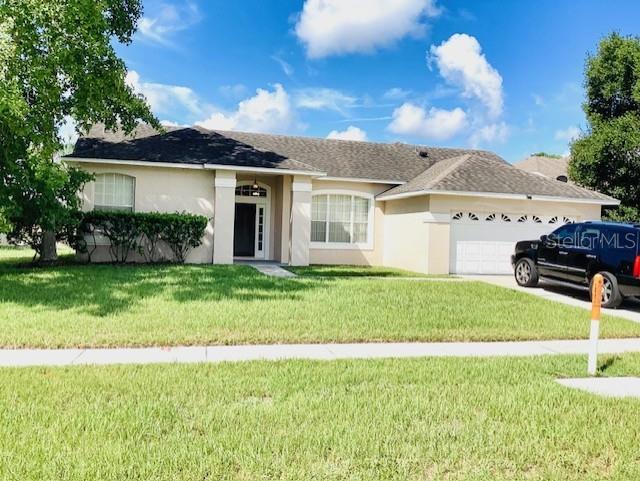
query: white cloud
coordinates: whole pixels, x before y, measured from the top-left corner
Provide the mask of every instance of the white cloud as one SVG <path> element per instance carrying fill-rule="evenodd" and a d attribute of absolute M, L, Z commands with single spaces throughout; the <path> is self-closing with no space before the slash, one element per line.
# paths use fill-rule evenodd
<path fill-rule="evenodd" d="M 462 95 L 467 98 L 476 98 L 486 106 L 489 116 L 493 118 L 498 117 L 503 111 L 503 101 L 502 78 L 498 71 L 490 65 L 482 51 L 480 44 L 475 37 L 465 34 L 455 34 L 438 46 L 433 45 L 430 49 L 430 62 L 434 61 L 437 65 L 441 75 L 449 83 L 462 88 Z"/>
<path fill-rule="evenodd" d="M 555 133 L 555 139 L 560 141 L 571 142 L 578 138 L 581 132 L 579 128 L 575 126 L 569 126 L 568 128 L 564 129 L 557 130 Z"/>
<path fill-rule="evenodd" d="M 358 99 L 337 90 L 328 88 L 306 88 L 297 90 L 294 94 L 294 103 L 297 108 L 316 110 L 332 110 L 346 116 L 348 115 L 348 109 L 354 107 Z"/>
<path fill-rule="evenodd" d="M 467 124 L 467 116 L 464 110 L 460 108 L 456 108 L 452 110 L 446 110 L 433 107 L 428 110 L 411 103 L 405 103 L 393 112 L 393 119 L 387 128 L 392 132 L 397 134 L 412 135 L 433 140 L 445 140 L 451 138 L 462 130 Z"/>
<path fill-rule="evenodd" d="M 187 1 L 179 5 L 165 3 L 161 3 L 156 11 L 142 17 L 139 23 L 139 27 L 138 31 L 142 38 L 148 41 L 170 47 L 175 47 L 175 35 L 199 22 L 202 18 L 201 14 L 197 5 L 191 1 Z"/>
<path fill-rule="evenodd" d="M 290 64 L 284 60 L 284 59 L 277 55 L 273 55 L 272 54 L 271 59 L 278 63 L 287 77 L 292 77 L 294 73 L 294 69 L 291 64 Z"/>
<path fill-rule="evenodd" d="M 215 112 L 205 120 L 195 123 L 207 129 L 230 130 L 243 130 L 257 132 L 278 132 L 285 131 L 293 124 L 294 115 L 289 96 L 281 84 L 275 84 L 273 91 L 257 88 L 255 96 L 239 102 L 237 110 L 229 113 Z"/>
<path fill-rule="evenodd" d="M 179 122 L 176 122 L 168 120 L 160 120 L 160 124 L 164 126 L 165 127 L 188 127 L 188 125 L 177 123 Z"/>
<path fill-rule="evenodd" d="M 295 32 L 299 39 L 305 44 L 308 57 L 319 58 L 331 55 L 365 52 L 373 52 L 376 48 L 388 46 L 406 36 L 421 37 L 426 30 L 425 18 L 436 16 L 441 12 L 433 0 L 306 0 L 295 27 Z"/>
<path fill-rule="evenodd" d="M 193 90 L 187 87 L 181 86 L 141 81 L 140 75 L 136 71 L 132 70 L 126 74 L 126 82 L 136 93 L 144 95 L 153 112 L 158 115 L 167 115 L 174 116 L 181 113 L 185 113 L 193 115 L 201 116 L 206 108 L 206 105 Z"/>
<path fill-rule="evenodd" d="M 383 95 L 383 99 L 394 100 L 400 100 L 404 99 L 410 95 L 410 91 L 401 88 L 395 87 L 387 90 Z"/>
<path fill-rule="evenodd" d="M 472 147 L 476 148 L 486 143 L 504 143 L 509 136 L 510 130 L 507 124 L 503 122 L 499 122 L 482 126 L 475 130 L 472 134 L 469 140 Z"/>
<path fill-rule="evenodd" d="M 358 141 L 367 141 L 367 135 L 365 131 L 357 127 L 350 125 L 344 131 L 340 131 L 334 130 L 328 134 L 327 139 L 345 140 Z"/>

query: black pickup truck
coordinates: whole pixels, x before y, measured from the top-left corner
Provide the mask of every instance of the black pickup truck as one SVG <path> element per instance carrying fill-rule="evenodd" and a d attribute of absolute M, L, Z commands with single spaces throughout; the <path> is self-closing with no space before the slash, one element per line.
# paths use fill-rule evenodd
<path fill-rule="evenodd" d="M 520 286 L 531 287 L 536 286 L 540 278 L 544 278 L 583 287 L 588 286 L 590 293 L 593 276 L 598 273 L 603 274 L 604 282 L 602 302 L 603 307 L 617 308 L 626 297 L 640 297 L 640 224 L 615 223 L 611 222 L 585 222 L 564 225 L 548 235 L 544 235 L 538 240 L 518 242 L 511 260 L 514 268 L 515 279 Z"/>

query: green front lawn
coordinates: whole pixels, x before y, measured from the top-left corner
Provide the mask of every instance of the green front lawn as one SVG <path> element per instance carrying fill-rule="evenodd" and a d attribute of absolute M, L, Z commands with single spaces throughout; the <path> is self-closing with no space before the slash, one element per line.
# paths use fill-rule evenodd
<path fill-rule="evenodd" d="M 337 277 L 280 279 L 263 276 L 249 266 L 152 266 L 66 265 L 43 268 L 14 267 L 11 263 L 0 263 L 0 347 L 138 346 L 161 345 L 322 342 L 495 340 L 569 338 L 587 338 L 590 314 L 585 310 L 555 303 L 530 295 L 477 282 L 417 281 L 397 279 L 343 278 Z M 602 324 L 602 334 L 606 337 L 640 336 L 640 325 L 607 315 Z"/>
<path fill-rule="evenodd" d="M 400 269 L 383 267 L 344 265 L 312 265 L 302 267 L 298 266 L 294 267 L 286 267 L 286 269 L 300 276 L 309 277 L 435 277 Z M 449 277 L 447 276 L 438 276 L 441 277 Z"/>
<path fill-rule="evenodd" d="M 441 359 L 311 362 L 260 362 L 240 364 L 0 369 L 0 479 L 89 481 L 96 480 L 248 480 L 557 480 L 640 480 L 640 460 L 638 452 L 640 401 L 607 399 L 562 387 L 553 381 L 556 377 L 585 375 L 585 357 L 549 357 L 532 359 Z M 628 355 L 611 361 L 606 375 L 640 375 L 640 355 Z"/>

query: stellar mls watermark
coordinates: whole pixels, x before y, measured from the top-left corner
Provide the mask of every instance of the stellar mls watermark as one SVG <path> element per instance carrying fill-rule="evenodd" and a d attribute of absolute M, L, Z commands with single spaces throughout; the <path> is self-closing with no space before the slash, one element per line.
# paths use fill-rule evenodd
<path fill-rule="evenodd" d="M 544 241 L 548 247 L 574 247 L 593 250 L 597 248 L 618 249 L 637 249 L 638 243 L 638 237 L 636 233 L 630 232 L 623 233 L 617 232 L 591 232 L 587 231 L 574 233 L 570 235 L 561 235 L 551 234 L 547 236 Z"/>

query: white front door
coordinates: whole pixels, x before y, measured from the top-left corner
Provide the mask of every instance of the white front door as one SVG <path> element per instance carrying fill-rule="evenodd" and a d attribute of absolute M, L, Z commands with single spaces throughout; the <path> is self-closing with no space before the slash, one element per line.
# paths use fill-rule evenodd
<path fill-rule="evenodd" d="M 456 212 L 452 214 L 450 237 L 450 272 L 458 274 L 512 274 L 512 268 L 510 258 L 514 251 L 515 243 L 522 240 L 533 240 L 556 229 L 560 225 L 575 220 L 564 216 L 545 217 L 527 214 L 483 213 Z"/>

